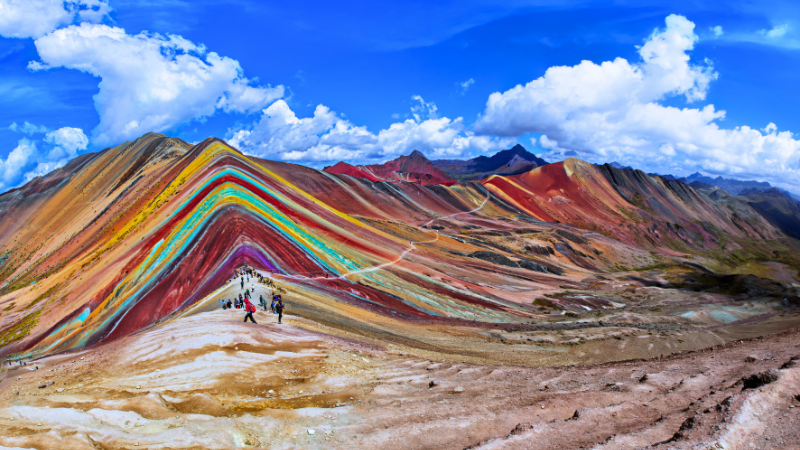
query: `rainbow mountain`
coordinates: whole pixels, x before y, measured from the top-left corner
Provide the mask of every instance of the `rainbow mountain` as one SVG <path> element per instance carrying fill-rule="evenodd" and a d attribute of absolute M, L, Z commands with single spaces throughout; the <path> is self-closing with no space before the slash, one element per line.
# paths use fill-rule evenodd
<path fill-rule="evenodd" d="M 738 196 L 716 197 L 683 184 L 628 169 L 617 169 L 572 159 L 511 176 L 494 175 L 479 182 L 425 185 L 415 182 L 370 180 L 247 156 L 216 138 L 193 145 L 152 132 L 133 142 L 79 157 L 60 169 L 0 196 L 0 311 L 0 351 L 7 357 L 33 357 L 79 349 L 131 335 L 193 308 L 215 308 L 215 293 L 230 280 L 234 269 L 246 264 L 273 275 L 284 287 L 297 315 L 334 327 L 408 345 L 431 345 L 409 337 L 409 328 L 508 326 L 553 318 L 535 304 L 544 295 L 558 294 L 565 284 L 587 287 L 611 275 L 657 267 L 699 268 L 702 273 L 729 274 L 745 260 L 770 259 L 795 268 L 798 243 Z M 609 298 L 556 296 L 549 303 L 560 311 L 612 308 L 619 304 Z"/>

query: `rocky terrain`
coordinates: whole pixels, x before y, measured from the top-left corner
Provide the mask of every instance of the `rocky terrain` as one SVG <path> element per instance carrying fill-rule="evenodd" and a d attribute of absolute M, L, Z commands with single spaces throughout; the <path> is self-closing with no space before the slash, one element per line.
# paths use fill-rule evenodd
<path fill-rule="evenodd" d="M 291 315 L 282 326 L 268 313 L 257 313 L 258 325 L 241 323 L 238 311 L 192 312 L 156 327 L 96 349 L 49 357 L 5 372 L 0 400 L 0 445 L 9 448 L 221 448 L 244 447 L 275 448 L 450 448 L 465 449 L 526 448 L 549 449 L 574 448 L 620 449 L 651 448 L 798 448 L 800 437 L 800 331 L 794 329 L 765 337 L 745 338 L 695 351 L 681 351 L 664 356 L 582 365 L 580 354 L 596 352 L 609 359 L 646 354 L 643 350 L 654 343 L 667 354 L 692 338 L 690 333 L 670 332 L 668 337 L 643 333 L 637 328 L 616 328 L 622 339 L 566 346 L 550 343 L 527 347 L 513 343 L 494 357 L 502 361 L 504 353 L 524 351 L 547 360 L 552 353 L 562 353 L 559 366 L 529 367 L 379 343 L 358 334 L 342 332 Z M 702 346 L 725 340 L 720 331 L 708 330 Z M 497 338 L 483 341 L 489 347 L 501 345 Z M 732 333 L 746 335 L 754 331 L 742 329 Z"/>

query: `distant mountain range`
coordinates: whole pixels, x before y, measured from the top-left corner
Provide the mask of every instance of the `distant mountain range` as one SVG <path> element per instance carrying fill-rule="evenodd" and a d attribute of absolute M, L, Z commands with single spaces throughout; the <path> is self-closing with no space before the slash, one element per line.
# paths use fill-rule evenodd
<path fill-rule="evenodd" d="M 680 180 L 688 184 L 696 181 L 716 186 L 733 194 L 740 194 L 743 190 L 756 189 L 763 190 L 772 188 L 769 182 L 761 182 L 750 180 L 743 180 L 727 179 L 720 176 L 713 178 L 697 173 L 693 174 Z"/>
<path fill-rule="evenodd" d="M 426 185 L 437 184 L 449 186 L 460 181 L 476 181 L 494 175 L 514 175 L 524 173 L 549 163 L 527 151 L 523 146 L 517 145 L 510 149 L 501 151 L 490 157 L 480 156 L 467 160 L 429 160 L 420 152 L 416 150 L 409 155 L 400 157 L 382 164 L 359 165 L 355 166 L 345 162 L 341 162 L 323 169 L 327 173 L 348 175 L 373 181 L 403 181 Z"/>
<path fill-rule="evenodd" d="M 773 187 L 770 183 L 751 180 L 743 180 L 729 179 L 719 176 L 715 178 L 709 177 L 697 172 L 687 177 L 676 177 L 672 175 L 647 174 L 651 176 L 660 176 L 668 180 L 676 180 L 689 185 L 697 189 L 707 187 L 716 187 L 736 195 L 746 195 L 748 190 L 750 194 L 755 191 L 769 191 L 774 190 L 778 192 L 783 196 L 795 201 L 800 201 L 800 196 L 789 192 L 779 188 Z M 614 163 L 610 163 L 613 168 Z"/>
<path fill-rule="evenodd" d="M 355 166 L 344 161 L 323 169 L 327 173 L 347 175 L 372 181 L 396 182 L 400 181 L 428 185 L 441 185 L 450 186 L 461 181 L 475 181 L 487 179 L 493 175 L 509 176 L 522 174 L 550 163 L 527 151 L 523 146 L 518 144 L 509 149 L 501 151 L 491 156 L 480 156 L 467 160 L 444 159 L 430 161 L 420 152 L 415 150 L 409 155 L 400 157 L 382 164 L 361 165 Z M 731 194 L 745 196 L 749 203 L 774 225 L 794 237 L 800 238 L 800 231 L 795 234 L 791 231 L 795 226 L 800 230 L 800 222 L 795 223 L 796 217 L 800 217 L 800 197 L 762 181 L 728 179 L 720 176 L 713 178 L 697 172 L 687 177 L 676 177 L 672 175 L 649 173 L 648 176 L 659 176 L 669 181 L 677 181 L 698 190 L 703 190 L 719 188 Z M 602 165 L 596 164 L 600 168 L 606 166 L 617 170 L 634 171 L 630 166 L 624 166 L 616 161 Z"/>

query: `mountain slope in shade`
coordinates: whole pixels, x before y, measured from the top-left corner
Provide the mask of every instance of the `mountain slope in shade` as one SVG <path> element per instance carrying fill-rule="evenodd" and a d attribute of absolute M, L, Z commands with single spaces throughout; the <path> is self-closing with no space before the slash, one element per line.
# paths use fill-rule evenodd
<path fill-rule="evenodd" d="M 800 204 L 787 193 L 776 188 L 765 190 L 751 188 L 741 191 L 740 195 L 746 199 L 749 205 L 760 213 L 775 226 L 789 236 L 800 239 Z"/>
<path fill-rule="evenodd" d="M 382 164 L 364 165 L 354 166 L 344 162 L 340 162 L 333 166 L 325 168 L 324 171 L 329 173 L 352 176 L 367 179 L 371 181 L 408 182 L 426 185 L 444 185 L 448 186 L 456 183 L 456 181 L 437 168 L 420 152 L 415 150 L 410 155 L 402 156 Z"/>
<path fill-rule="evenodd" d="M 435 166 L 454 178 L 462 181 L 477 180 L 493 175 L 513 175 L 523 173 L 544 165 L 549 164 L 546 161 L 529 152 L 522 146 L 517 143 L 513 148 L 501 151 L 490 157 L 482 155 L 468 160 L 437 160 L 432 162 Z"/>

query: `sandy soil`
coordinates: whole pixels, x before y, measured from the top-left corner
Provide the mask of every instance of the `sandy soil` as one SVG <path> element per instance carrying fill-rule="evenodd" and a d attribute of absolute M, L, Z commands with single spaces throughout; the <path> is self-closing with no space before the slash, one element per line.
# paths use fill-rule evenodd
<path fill-rule="evenodd" d="M 279 326 L 274 315 L 261 311 L 256 314 L 257 325 L 242 322 L 243 312 L 217 310 L 183 316 L 138 334 L 84 352 L 54 356 L 4 371 L 0 392 L 0 446 L 11 448 L 220 448 L 243 447 L 282 448 L 395 448 L 400 449 L 529 448 L 544 449 L 583 448 L 800 448 L 800 364 L 800 331 L 793 329 L 762 338 L 735 340 L 714 348 L 648 359 L 563 367 L 530 367 L 462 362 L 458 357 L 394 345 L 378 346 L 356 336 L 337 336 L 320 331 L 326 327 L 291 315 Z M 611 339 L 572 346 L 553 345 L 540 351 L 545 354 L 605 347 L 605 354 L 625 342 L 668 341 L 676 337 L 645 336 Z"/>

